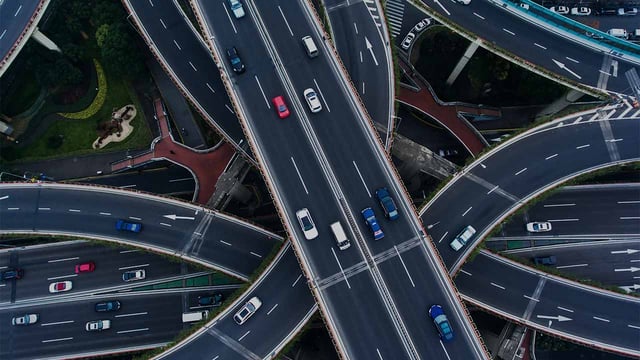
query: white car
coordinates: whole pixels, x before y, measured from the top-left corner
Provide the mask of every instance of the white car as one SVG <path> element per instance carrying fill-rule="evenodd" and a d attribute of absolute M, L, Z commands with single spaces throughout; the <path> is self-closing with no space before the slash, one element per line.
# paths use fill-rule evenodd
<path fill-rule="evenodd" d="M 233 316 L 234 320 L 238 325 L 242 325 L 244 323 L 261 307 L 262 303 L 259 298 L 254 296 Z"/>
<path fill-rule="evenodd" d="M 245 12 L 242 3 L 238 0 L 228 0 L 229 5 L 236 19 L 239 19 L 245 16 Z"/>
<path fill-rule="evenodd" d="M 144 269 L 140 269 L 136 270 L 128 271 L 122 274 L 122 280 L 126 282 L 141 280 L 145 279 L 146 275 L 146 273 Z"/>
<path fill-rule="evenodd" d="M 421 32 L 422 31 L 428 26 L 431 24 L 431 19 L 427 18 L 424 19 L 416 24 L 413 28 L 413 31 L 417 33 Z"/>
<path fill-rule="evenodd" d="M 39 318 L 37 314 L 25 314 L 25 315 L 17 317 L 12 318 L 12 325 L 29 325 L 33 324 L 37 322 Z"/>
<path fill-rule="evenodd" d="M 93 321 L 87 322 L 85 327 L 86 331 L 99 331 L 106 330 L 110 328 L 110 320 L 95 320 L 97 321 Z"/>
<path fill-rule="evenodd" d="M 404 39 L 401 45 L 402 49 L 407 50 L 408 50 L 411 45 L 412 41 L 415 39 L 415 35 L 413 32 L 409 32 Z"/>
<path fill-rule="evenodd" d="M 565 6 L 559 6 L 557 7 L 551 7 L 550 9 L 551 11 L 561 15 L 565 15 L 570 13 L 569 8 Z"/>
<path fill-rule="evenodd" d="M 531 222 L 526 224 L 526 228 L 528 232 L 538 233 L 539 232 L 546 232 L 551 231 L 552 227 L 550 222 Z"/>
<path fill-rule="evenodd" d="M 318 232 L 307 208 L 303 208 L 296 212 L 296 216 L 306 239 L 311 240 L 318 236 Z"/>
<path fill-rule="evenodd" d="M 587 16 L 591 15 L 591 9 L 587 7 L 575 7 L 571 9 L 571 15 L 578 16 Z"/>
<path fill-rule="evenodd" d="M 317 113 L 321 111 L 322 110 L 322 106 L 318 97 L 316 93 L 312 88 L 307 88 L 309 89 L 304 90 L 303 95 L 312 113 Z"/>
<path fill-rule="evenodd" d="M 519 5 L 522 9 L 527 10 L 531 9 L 530 8 L 530 5 L 525 3 L 520 3 Z"/>
<path fill-rule="evenodd" d="M 472 0 L 455 0 L 457 3 L 465 5 L 469 5 L 471 1 Z"/>
<path fill-rule="evenodd" d="M 50 284 L 49 288 L 49 292 L 52 293 L 64 292 L 68 291 L 72 289 L 72 282 L 70 281 L 63 281 L 61 282 L 55 282 Z"/>

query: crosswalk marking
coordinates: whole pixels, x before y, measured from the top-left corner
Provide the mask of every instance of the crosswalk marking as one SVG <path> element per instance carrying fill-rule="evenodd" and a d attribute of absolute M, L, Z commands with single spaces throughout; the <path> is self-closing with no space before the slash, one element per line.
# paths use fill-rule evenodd
<path fill-rule="evenodd" d="M 392 37 L 397 37 L 400 33 L 402 26 L 404 11 L 404 7 L 405 5 L 403 0 L 389 0 L 385 2 L 385 7 L 387 18 L 391 27 L 390 32 Z"/>

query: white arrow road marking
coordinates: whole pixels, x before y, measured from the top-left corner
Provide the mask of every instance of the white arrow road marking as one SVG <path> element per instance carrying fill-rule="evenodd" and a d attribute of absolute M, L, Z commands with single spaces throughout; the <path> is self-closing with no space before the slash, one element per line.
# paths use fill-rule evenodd
<path fill-rule="evenodd" d="M 633 254 L 639 252 L 640 252 L 640 250 L 631 249 L 627 249 L 625 250 L 615 251 L 611 251 L 611 254 Z"/>
<path fill-rule="evenodd" d="M 636 290 L 640 289 L 640 284 L 633 284 L 635 285 L 627 286 L 621 286 L 619 287 L 628 293 L 630 293 Z"/>
<path fill-rule="evenodd" d="M 163 217 L 168 218 L 172 220 L 182 219 L 187 220 L 195 220 L 195 217 L 180 216 L 173 214 L 169 215 L 163 215 Z"/>
<path fill-rule="evenodd" d="M 640 268 L 632 267 L 628 268 L 620 269 L 614 269 L 615 272 L 635 272 L 640 270 Z"/>
<path fill-rule="evenodd" d="M 554 63 L 562 69 L 568 72 L 574 76 L 579 79 L 581 79 L 581 76 L 569 69 L 565 64 L 558 61 L 554 59 L 552 59 Z"/>
<path fill-rule="evenodd" d="M 573 319 L 560 315 L 556 316 L 538 315 L 537 314 L 537 318 L 543 319 L 556 320 L 561 322 L 565 321 L 569 321 Z"/>
<path fill-rule="evenodd" d="M 378 63 L 372 48 L 373 48 L 372 44 L 371 44 L 366 36 L 365 35 L 365 39 L 366 47 L 369 51 L 373 59 L 376 66 L 378 66 Z"/>

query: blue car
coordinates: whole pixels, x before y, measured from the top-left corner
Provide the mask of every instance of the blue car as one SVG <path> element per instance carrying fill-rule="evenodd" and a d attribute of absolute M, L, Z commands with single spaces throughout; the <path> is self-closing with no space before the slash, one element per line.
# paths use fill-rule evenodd
<path fill-rule="evenodd" d="M 120 231 L 127 231 L 131 232 L 138 233 L 140 232 L 142 228 L 142 224 L 138 223 L 133 223 L 127 222 L 121 219 L 116 222 L 116 229 Z"/>
<path fill-rule="evenodd" d="M 363 217 L 367 225 L 372 232 L 375 240 L 379 240 L 383 238 L 384 234 L 381 228 L 376 219 L 374 212 L 369 206 L 361 211 Z"/>
<path fill-rule="evenodd" d="M 382 187 L 377 189 L 375 193 L 377 199 L 384 212 L 386 218 L 390 220 L 395 220 L 399 217 L 399 213 L 395 204 L 389 193 L 388 189 L 386 187 Z"/>
<path fill-rule="evenodd" d="M 451 342 L 454 338 L 454 334 L 449 322 L 441 306 L 439 305 L 432 305 L 429 310 L 429 315 L 433 321 L 439 333 L 440 339 L 444 342 Z"/>

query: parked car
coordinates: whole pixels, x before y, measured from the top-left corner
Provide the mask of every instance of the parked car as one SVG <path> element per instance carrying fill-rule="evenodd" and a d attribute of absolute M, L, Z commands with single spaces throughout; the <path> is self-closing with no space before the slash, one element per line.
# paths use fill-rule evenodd
<path fill-rule="evenodd" d="M 457 3 L 465 5 L 469 5 L 471 1 L 472 0 L 455 0 Z"/>
<path fill-rule="evenodd" d="M 226 50 L 228 60 L 231 65 L 233 71 L 238 74 L 246 72 L 245 71 L 245 66 L 241 59 L 239 55 L 239 53 L 236 47 L 232 47 Z"/>
<path fill-rule="evenodd" d="M 401 44 L 402 49 L 407 50 L 410 48 L 412 42 L 415 38 L 415 34 L 413 32 L 409 32 L 405 37 L 402 43 Z"/>
<path fill-rule="evenodd" d="M 425 18 L 416 24 L 413 28 L 413 32 L 418 33 L 419 33 L 422 31 L 431 24 L 431 19 L 429 18 Z"/>
<path fill-rule="evenodd" d="M 75 273 L 77 274 L 87 272 L 93 272 L 95 269 L 95 263 L 93 262 L 84 262 L 86 263 L 77 264 L 75 267 Z"/>
<path fill-rule="evenodd" d="M 537 256 L 533 258 L 534 263 L 538 265 L 555 265 L 557 261 L 556 257 L 552 255 L 548 256 Z"/>
<path fill-rule="evenodd" d="M 236 19 L 237 19 L 241 18 L 245 16 L 245 12 L 242 3 L 238 0 L 228 0 L 229 6 L 231 9 Z"/>
<path fill-rule="evenodd" d="M 530 5 L 525 3 L 520 3 L 519 5 L 522 9 L 527 10 L 531 9 L 530 8 Z"/>
<path fill-rule="evenodd" d="M 234 316 L 234 320 L 238 325 L 242 325 L 244 323 L 261 307 L 262 303 L 259 298 L 254 296 L 248 301 L 245 304 Z"/>
<path fill-rule="evenodd" d="M 121 302 L 117 300 L 109 300 L 111 301 L 107 301 L 96 303 L 95 306 L 95 311 L 98 312 L 107 312 L 116 311 L 120 309 L 121 307 Z"/>
<path fill-rule="evenodd" d="M 52 293 L 66 292 L 72 289 L 72 282 L 70 281 L 63 281 L 59 282 L 55 282 L 50 284 L 49 288 L 49 292 Z"/>
<path fill-rule="evenodd" d="M 14 317 L 12 319 L 12 325 L 29 325 L 33 324 L 37 322 L 39 318 L 38 314 L 23 314 L 25 315 Z"/>
<path fill-rule="evenodd" d="M 526 224 L 526 228 L 528 232 L 538 233 L 539 232 L 546 232 L 551 231 L 552 227 L 550 222 L 531 222 Z"/>
<path fill-rule="evenodd" d="M 142 228 L 142 224 L 138 223 L 134 223 L 125 221 L 126 220 L 118 219 L 116 223 L 116 230 L 121 231 L 127 231 L 135 233 L 139 233 L 140 232 Z"/>
<path fill-rule="evenodd" d="M 86 331 L 99 331 L 106 330 L 110 328 L 111 322 L 110 320 L 95 320 L 97 321 L 93 321 L 87 322 L 85 327 Z"/>
<path fill-rule="evenodd" d="M 551 11 L 561 15 L 564 15 L 569 14 L 570 11 L 568 7 L 564 6 L 559 6 L 555 7 L 555 6 L 550 8 Z"/>
<path fill-rule="evenodd" d="M 586 7 L 575 7 L 571 9 L 571 15 L 578 16 L 587 16 L 591 15 L 592 11 L 590 8 Z"/>
<path fill-rule="evenodd" d="M 386 218 L 390 220 L 395 220 L 399 217 L 399 213 L 395 204 L 389 193 L 388 189 L 385 187 L 381 187 L 375 191 L 376 198 L 377 198 L 379 203 L 383 210 Z"/>
<path fill-rule="evenodd" d="M 316 93 L 313 88 L 309 88 L 304 90 L 303 95 L 312 113 L 317 113 L 321 111 L 322 110 L 322 106 L 318 97 Z"/>
<path fill-rule="evenodd" d="M 223 295 L 220 293 L 219 293 L 209 296 L 199 296 L 198 299 L 198 304 L 201 306 L 211 306 L 216 307 L 221 305 L 223 300 Z"/>
<path fill-rule="evenodd" d="M 277 112 L 278 115 L 282 120 L 290 115 L 290 112 L 286 104 L 283 96 L 277 96 L 272 99 L 272 102 Z"/>
<path fill-rule="evenodd" d="M 476 232 L 475 228 L 474 228 L 470 225 L 466 227 L 454 238 L 454 240 L 450 243 L 450 247 L 455 251 L 459 250 L 466 245 Z"/>
<path fill-rule="evenodd" d="M 367 226 L 368 226 L 370 230 L 373 234 L 375 240 L 379 240 L 385 237 L 382 229 L 378 223 L 373 210 L 370 206 L 360 211 L 363 217 Z"/>
<path fill-rule="evenodd" d="M 318 236 L 318 232 L 316 227 L 313 221 L 307 208 L 304 208 L 297 211 L 296 214 L 297 219 L 306 239 L 311 240 Z"/>
<path fill-rule="evenodd" d="M 433 321 L 438 331 L 440 338 L 443 342 L 451 342 L 454 338 L 454 334 L 450 324 L 443 310 L 441 305 L 432 305 L 429 309 L 429 315 Z"/>
<path fill-rule="evenodd" d="M 619 8 L 617 12 L 617 15 L 622 16 L 634 16 L 638 14 L 638 9 L 636 8 Z"/>
<path fill-rule="evenodd" d="M 15 279 L 17 280 L 21 279 L 24 275 L 24 271 L 23 269 L 15 268 L 8 268 L 8 269 L 2 272 L 1 273 L 0 278 L 3 280 L 11 280 Z"/>
<path fill-rule="evenodd" d="M 146 275 L 146 273 L 144 269 L 138 269 L 136 270 L 128 271 L 124 272 L 122 276 L 122 280 L 126 282 L 141 280 L 145 279 Z"/>
<path fill-rule="evenodd" d="M 605 37 L 598 33 L 592 32 L 587 31 L 586 33 L 585 31 L 585 35 L 591 38 L 598 40 L 605 39 L 603 38 Z"/>

